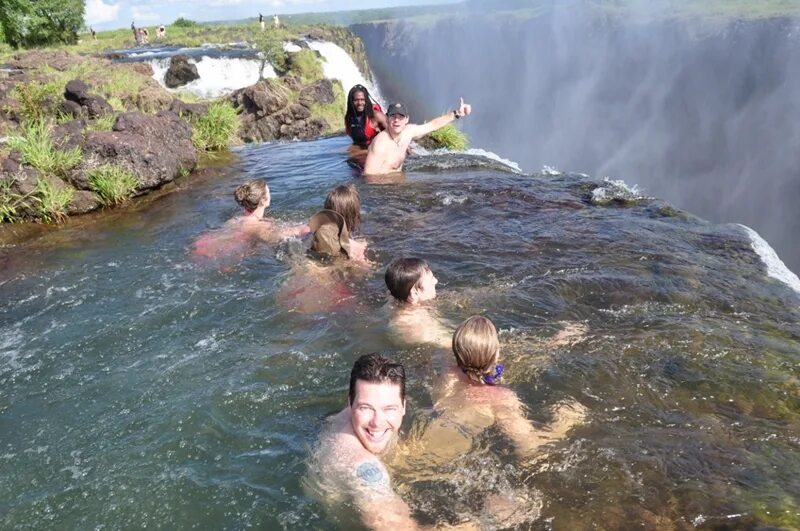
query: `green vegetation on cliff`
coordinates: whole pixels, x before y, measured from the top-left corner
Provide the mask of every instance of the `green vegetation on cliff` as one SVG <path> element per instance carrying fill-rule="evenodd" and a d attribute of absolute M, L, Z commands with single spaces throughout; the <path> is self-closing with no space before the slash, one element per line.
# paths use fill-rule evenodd
<path fill-rule="evenodd" d="M 92 189 L 100 198 L 104 205 L 120 205 L 127 201 L 134 191 L 138 183 L 137 179 L 132 173 L 121 167 L 116 165 L 106 164 L 90 169 L 88 172 L 89 181 Z"/>
<path fill-rule="evenodd" d="M 193 122 L 193 129 L 192 140 L 195 148 L 201 151 L 212 151 L 224 149 L 236 141 L 239 127 L 239 117 L 235 108 L 227 101 L 218 101 L 210 105 L 207 113 Z"/>

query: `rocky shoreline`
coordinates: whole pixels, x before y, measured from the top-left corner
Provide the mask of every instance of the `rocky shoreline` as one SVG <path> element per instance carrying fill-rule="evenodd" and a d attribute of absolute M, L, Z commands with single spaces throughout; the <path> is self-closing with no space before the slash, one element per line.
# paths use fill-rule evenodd
<path fill-rule="evenodd" d="M 54 221 L 125 202 L 129 197 L 144 195 L 196 170 L 199 155 L 212 149 L 197 140 L 197 128 L 214 106 L 229 107 L 233 133 L 224 145 L 279 140 L 307 140 L 340 132 L 345 99 L 342 84 L 322 77 L 320 67 L 309 70 L 308 63 L 319 62 L 316 52 L 306 48 L 294 55 L 304 60 L 290 58 L 278 78 L 262 80 L 215 102 L 187 102 L 159 85 L 149 64 L 116 62 L 106 57 L 81 56 L 64 51 L 31 51 L 15 55 L 0 72 L 0 190 L 0 221 Z M 369 74 L 362 42 L 344 28 L 320 28 L 302 38 L 331 40 L 352 54 L 361 71 Z M 97 187 L 97 169 L 115 168 L 136 180 L 122 200 L 109 201 Z M 35 138 L 42 141 L 48 156 L 76 155 L 75 163 L 53 168 L 41 162 L 38 153 L 32 153 L 34 141 L 29 137 L 33 126 L 41 126 L 44 132 Z"/>

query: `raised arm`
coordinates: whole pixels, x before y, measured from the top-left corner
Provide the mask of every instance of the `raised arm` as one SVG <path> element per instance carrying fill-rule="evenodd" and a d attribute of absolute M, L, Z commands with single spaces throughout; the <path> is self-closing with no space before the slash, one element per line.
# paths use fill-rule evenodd
<path fill-rule="evenodd" d="M 464 103 L 463 97 L 461 98 L 459 108 L 453 111 L 450 111 L 441 116 L 423 124 L 413 126 L 412 135 L 415 140 L 423 136 L 441 128 L 459 118 L 467 116 L 471 113 L 471 105 Z"/>

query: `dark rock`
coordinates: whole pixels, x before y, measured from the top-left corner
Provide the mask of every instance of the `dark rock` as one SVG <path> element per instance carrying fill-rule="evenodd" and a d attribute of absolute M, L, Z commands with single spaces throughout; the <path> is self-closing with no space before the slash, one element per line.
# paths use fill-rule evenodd
<path fill-rule="evenodd" d="M 77 64 L 84 62 L 86 58 L 64 51 L 55 51 L 35 50 L 15 55 L 8 64 L 13 68 L 24 70 L 38 69 L 44 64 L 58 71 L 65 71 Z"/>
<path fill-rule="evenodd" d="M 75 102 L 85 109 L 89 118 L 95 118 L 113 113 L 113 108 L 102 97 L 90 95 L 88 85 L 79 79 L 75 79 L 68 82 L 65 88 L 64 97 L 67 101 Z"/>
<path fill-rule="evenodd" d="M 21 165 L 19 161 L 14 159 L 9 156 L 9 157 L 3 159 L 0 163 L 0 173 L 12 174 L 17 173 L 20 169 Z"/>
<path fill-rule="evenodd" d="M 83 113 L 83 108 L 77 103 L 73 101 L 69 100 L 63 100 L 58 110 L 65 115 L 70 116 L 77 118 Z"/>
<path fill-rule="evenodd" d="M 110 114 L 113 114 L 114 110 L 106 100 L 99 96 L 90 96 L 85 101 L 84 105 L 87 111 L 88 117 L 92 119 Z"/>
<path fill-rule="evenodd" d="M 292 91 L 299 91 L 302 87 L 303 84 L 301 78 L 295 73 L 289 73 L 284 76 L 281 79 L 285 86 Z"/>
<path fill-rule="evenodd" d="M 67 100 L 72 101 L 81 105 L 84 100 L 89 96 L 89 89 L 88 85 L 79 79 L 73 79 L 68 82 L 65 87 L 64 98 Z"/>
<path fill-rule="evenodd" d="M 260 118 L 274 113 L 282 109 L 288 105 L 290 93 L 288 89 L 279 83 L 262 80 L 256 84 L 236 91 L 230 96 L 231 102 L 236 106 L 240 107 L 244 112 L 257 115 Z"/>
<path fill-rule="evenodd" d="M 306 107 L 311 107 L 314 103 L 325 104 L 329 104 L 335 102 L 335 96 L 333 88 L 333 84 L 330 79 L 321 79 L 305 87 L 300 91 L 299 98 L 299 102 Z"/>
<path fill-rule="evenodd" d="M 124 166 L 137 176 L 139 191 L 157 187 L 172 180 L 183 172 L 193 170 L 197 161 L 196 151 L 191 141 L 191 127 L 174 112 L 162 111 L 156 117 L 134 112 L 120 114 L 111 132 L 97 132 L 88 134 L 84 146 L 84 153 L 87 163 L 94 166 L 106 163 Z M 80 173 L 72 175 L 73 182 L 81 181 Z"/>
<path fill-rule="evenodd" d="M 168 109 L 182 117 L 186 117 L 196 119 L 201 117 L 207 114 L 209 105 L 206 103 L 187 103 L 175 98 L 170 105 Z"/>
<path fill-rule="evenodd" d="M 70 203 L 67 207 L 67 215 L 82 214 L 101 208 L 102 204 L 98 196 L 92 192 L 84 190 L 76 190 Z"/>
<path fill-rule="evenodd" d="M 170 88 L 174 88 L 185 85 L 190 82 L 200 78 L 199 76 L 196 65 L 188 62 L 189 58 L 185 55 L 177 55 L 172 57 L 169 68 L 166 73 L 165 78 L 165 85 Z"/>
<path fill-rule="evenodd" d="M 290 41 L 297 46 L 302 49 L 310 49 L 310 47 L 308 43 L 304 40 L 298 39 L 294 39 L 296 40 Z"/>
<path fill-rule="evenodd" d="M 83 142 L 86 123 L 83 119 L 79 119 L 55 126 L 51 133 L 51 137 L 56 147 L 66 150 L 81 146 Z"/>

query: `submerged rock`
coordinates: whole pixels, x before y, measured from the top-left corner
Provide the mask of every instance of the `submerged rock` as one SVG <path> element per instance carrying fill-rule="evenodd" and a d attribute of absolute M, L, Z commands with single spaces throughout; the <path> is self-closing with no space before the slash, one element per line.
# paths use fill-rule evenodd
<path fill-rule="evenodd" d="M 199 78 L 199 74 L 196 65 L 189 62 L 188 56 L 184 55 L 175 55 L 170 62 L 170 66 L 165 75 L 165 85 L 170 88 L 176 88 L 184 85 Z"/>

